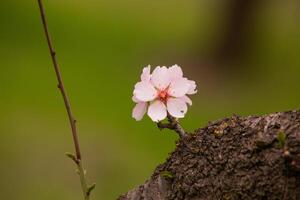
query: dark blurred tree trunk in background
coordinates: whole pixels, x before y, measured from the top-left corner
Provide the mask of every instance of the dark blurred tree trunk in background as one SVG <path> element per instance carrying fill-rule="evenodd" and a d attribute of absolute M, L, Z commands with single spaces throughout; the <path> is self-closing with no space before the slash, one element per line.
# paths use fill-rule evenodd
<path fill-rule="evenodd" d="M 226 4 L 227 7 L 225 11 L 223 31 L 219 34 L 220 36 L 219 41 L 216 45 L 215 50 L 212 56 L 213 60 L 215 60 L 227 63 L 228 62 L 241 60 L 244 56 L 248 48 L 251 43 L 251 38 L 253 34 L 254 25 L 255 21 L 255 13 L 257 9 L 261 4 L 262 0 L 228 0 Z"/>

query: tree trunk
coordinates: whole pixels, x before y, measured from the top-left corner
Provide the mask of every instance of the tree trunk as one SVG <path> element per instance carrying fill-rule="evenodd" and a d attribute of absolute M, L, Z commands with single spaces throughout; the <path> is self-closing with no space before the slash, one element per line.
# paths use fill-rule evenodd
<path fill-rule="evenodd" d="M 300 110 L 271 114 L 259 117 L 255 116 L 244 117 L 234 116 L 210 123 L 207 127 L 196 130 L 194 134 L 190 134 L 186 137 L 179 140 L 174 151 L 165 162 L 157 167 L 149 180 L 118 198 L 120 200 L 161 200 L 165 199 L 188 200 L 196 200 L 209 199 L 220 200 L 247 199 L 251 200 L 264 199 L 287 199 L 300 200 Z"/>

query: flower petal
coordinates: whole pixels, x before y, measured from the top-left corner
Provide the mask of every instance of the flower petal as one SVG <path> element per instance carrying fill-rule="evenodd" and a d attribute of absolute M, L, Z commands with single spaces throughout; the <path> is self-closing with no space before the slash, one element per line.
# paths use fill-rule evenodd
<path fill-rule="evenodd" d="M 137 103 L 134 108 L 132 112 L 132 117 L 136 119 L 138 121 L 140 121 L 143 117 L 147 110 L 147 103 L 145 102 L 139 102 L 141 103 Z"/>
<path fill-rule="evenodd" d="M 175 79 L 184 77 L 183 76 L 183 73 L 181 67 L 176 64 L 174 65 L 169 68 L 168 68 L 170 75 L 171 79 Z"/>
<path fill-rule="evenodd" d="M 161 67 L 159 67 L 159 66 L 155 68 L 151 76 L 151 81 L 155 87 L 159 89 L 159 90 L 163 90 L 169 86 L 170 82 L 170 75 L 167 68 L 165 66 Z"/>
<path fill-rule="evenodd" d="M 132 101 L 136 103 L 138 103 L 143 102 L 139 100 L 133 95 L 132 97 Z"/>
<path fill-rule="evenodd" d="M 177 98 L 170 98 L 167 102 L 167 109 L 170 115 L 171 115 L 176 118 L 183 118 L 185 114 L 187 111 L 187 106 L 185 102 L 181 99 Z"/>
<path fill-rule="evenodd" d="M 148 109 L 148 116 L 155 122 L 161 121 L 162 120 L 166 118 L 167 114 L 167 110 L 165 105 L 161 101 L 157 100 L 150 104 L 150 105 Z"/>
<path fill-rule="evenodd" d="M 135 86 L 135 88 L 133 93 L 136 99 L 140 101 L 146 102 L 147 101 L 151 101 L 156 98 L 157 94 L 157 92 L 155 88 L 149 83 L 151 82 L 138 82 Z"/>
<path fill-rule="evenodd" d="M 181 97 L 185 95 L 188 91 L 190 87 L 189 81 L 185 78 L 178 78 L 180 79 L 176 79 L 171 82 L 168 92 L 168 94 L 174 97 Z"/>
<path fill-rule="evenodd" d="M 185 102 L 191 106 L 192 104 L 192 103 L 191 99 L 186 95 L 183 96 L 179 98 L 181 99 Z"/>
<path fill-rule="evenodd" d="M 195 81 L 189 80 L 188 81 L 190 86 L 187 92 L 187 94 L 191 94 L 189 95 L 197 93 L 196 86 L 196 85 Z"/>
<path fill-rule="evenodd" d="M 141 75 L 141 81 L 148 82 L 150 81 L 150 76 L 151 78 L 150 73 L 151 67 L 149 64 L 148 66 L 143 68 L 143 71 Z"/>

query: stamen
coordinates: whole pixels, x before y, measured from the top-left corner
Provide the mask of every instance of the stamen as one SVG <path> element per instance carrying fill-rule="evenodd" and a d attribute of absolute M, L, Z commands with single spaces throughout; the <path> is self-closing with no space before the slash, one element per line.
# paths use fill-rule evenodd
<path fill-rule="evenodd" d="M 160 91 L 158 91 L 158 99 L 163 102 L 166 103 L 169 96 L 168 91 L 167 93 L 167 89 Z"/>

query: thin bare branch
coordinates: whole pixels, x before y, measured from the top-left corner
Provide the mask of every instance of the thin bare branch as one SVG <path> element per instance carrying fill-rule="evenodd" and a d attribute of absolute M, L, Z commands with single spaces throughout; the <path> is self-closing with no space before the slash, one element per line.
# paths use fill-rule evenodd
<path fill-rule="evenodd" d="M 57 60 L 55 51 L 52 43 L 51 38 L 48 27 L 44 9 L 42 0 L 38 0 L 41 18 L 46 38 L 50 53 L 53 64 L 57 79 L 58 83 L 58 88 L 60 91 L 64 101 L 65 107 L 67 112 L 70 125 L 72 134 L 72 136 L 75 148 L 76 156 L 73 156 L 71 153 L 65 154 L 69 157 L 75 162 L 78 168 L 82 189 L 84 196 L 84 200 L 88 200 L 91 191 L 94 187 L 94 184 L 90 189 L 87 185 L 86 177 L 85 175 L 85 171 L 82 165 L 82 159 L 79 142 L 76 125 L 76 121 L 74 115 L 73 115 L 70 103 L 62 78 L 59 66 Z"/>
<path fill-rule="evenodd" d="M 52 43 L 50 34 L 49 32 L 44 9 L 43 5 L 42 0 L 38 0 L 43 26 L 45 33 L 50 53 L 54 67 L 56 75 L 58 82 L 58 87 L 61 92 L 64 102 L 67 112 L 72 132 L 73 139 L 75 147 L 76 153 L 76 158 L 81 161 L 81 155 L 76 126 L 76 121 L 72 112 L 69 99 L 66 92 L 63 82 L 59 66 L 57 60 L 55 51 Z"/>

